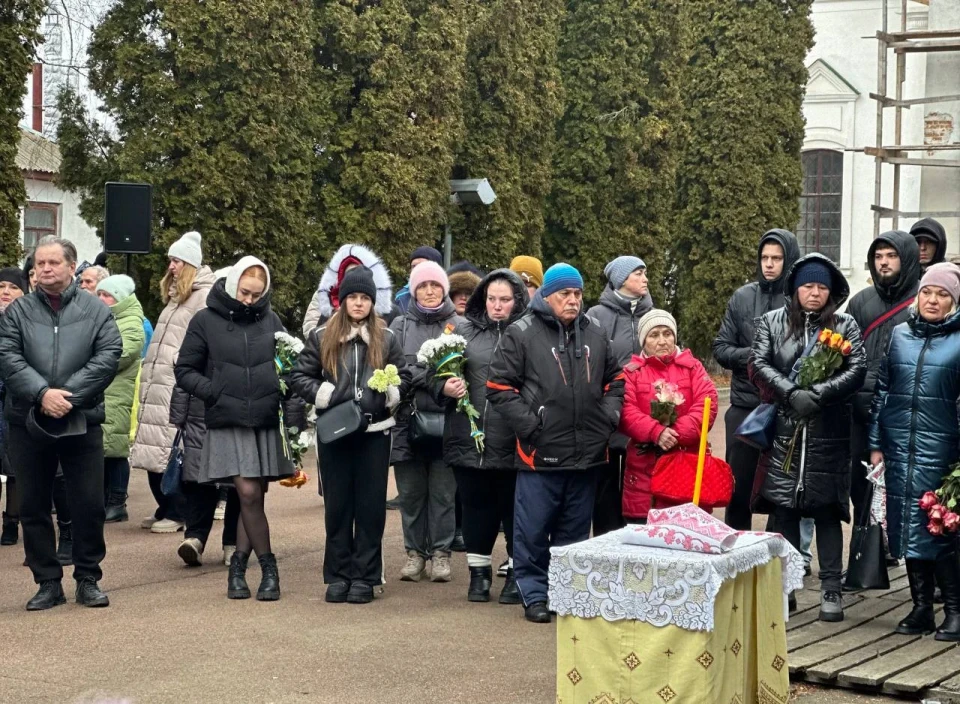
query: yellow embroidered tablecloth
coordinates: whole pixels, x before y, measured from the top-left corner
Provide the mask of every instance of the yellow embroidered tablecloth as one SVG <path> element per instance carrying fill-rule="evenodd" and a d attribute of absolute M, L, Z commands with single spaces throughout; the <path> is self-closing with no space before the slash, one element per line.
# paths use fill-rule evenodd
<path fill-rule="evenodd" d="M 789 685 L 781 560 L 776 558 L 724 580 L 713 602 L 713 630 L 688 630 L 672 623 L 660 627 L 633 618 L 613 621 L 597 616 L 589 619 L 566 614 L 558 617 L 557 704 L 781 704 L 788 701 Z"/>

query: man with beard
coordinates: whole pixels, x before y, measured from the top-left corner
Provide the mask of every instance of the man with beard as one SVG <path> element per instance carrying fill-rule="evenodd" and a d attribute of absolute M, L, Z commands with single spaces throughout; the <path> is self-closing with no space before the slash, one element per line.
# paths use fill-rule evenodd
<path fill-rule="evenodd" d="M 868 370 L 864 384 L 854 401 L 854 417 L 851 432 L 851 496 L 854 506 L 854 521 L 859 522 L 863 511 L 868 509 L 865 503 L 869 487 L 862 461 L 869 462 L 868 433 L 871 406 L 882 360 L 886 353 L 894 327 L 908 319 L 910 315 L 909 308 L 917 293 L 921 272 L 921 249 L 915 236 L 902 231 L 887 231 L 874 240 L 868 251 L 868 260 L 873 286 L 857 293 L 848 303 L 848 312 L 856 321 L 862 332 Z"/>

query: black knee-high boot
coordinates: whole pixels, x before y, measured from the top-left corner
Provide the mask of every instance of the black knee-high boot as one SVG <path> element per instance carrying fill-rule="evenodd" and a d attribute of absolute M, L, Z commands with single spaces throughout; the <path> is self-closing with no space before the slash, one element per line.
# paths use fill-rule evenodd
<path fill-rule="evenodd" d="M 937 631 L 935 639 L 941 641 L 960 641 L 960 556 L 955 550 L 940 556 L 935 564 L 936 579 L 940 586 L 944 600 L 945 619 Z"/>
<path fill-rule="evenodd" d="M 933 599 L 935 580 L 935 562 L 926 560 L 908 559 L 906 564 L 911 594 L 914 606 L 910 614 L 897 625 L 895 632 L 900 634 L 915 635 L 928 635 L 935 630 Z"/>

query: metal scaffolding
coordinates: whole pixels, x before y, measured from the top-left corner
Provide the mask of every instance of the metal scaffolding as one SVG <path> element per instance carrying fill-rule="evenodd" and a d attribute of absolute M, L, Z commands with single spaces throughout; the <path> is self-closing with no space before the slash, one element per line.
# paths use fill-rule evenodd
<path fill-rule="evenodd" d="M 903 98 L 907 53 L 960 52 L 960 29 L 907 31 L 907 0 L 901 0 L 900 31 L 888 32 L 888 1 L 884 0 L 882 14 L 882 30 L 877 32 L 878 48 L 878 93 L 870 93 L 870 97 L 877 101 L 876 146 L 863 148 L 865 153 L 875 158 L 875 192 L 874 203 L 871 207 L 874 213 L 874 238 L 880 234 L 880 222 L 882 218 L 892 218 L 892 229 L 898 229 L 899 218 L 936 217 L 960 217 L 960 211 L 910 212 L 900 210 L 900 182 L 902 166 L 936 167 L 955 168 L 960 167 L 960 159 L 925 158 L 921 155 L 910 157 L 909 153 L 960 151 L 960 144 L 942 145 L 903 145 L 902 138 L 903 110 L 920 105 L 958 101 L 960 94 L 909 99 Z M 893 165 L 893 203 L 891 208 L 882 206 L 882 180 L 884 163 Z M 895 110 L 895 136 L 893 145 L 883 145 L 884 111 L 887 107 Z M 895 96 L 891 97 L 887 94 L 888 72 L 888 54 L 891 49 L 896 57 Z"/>

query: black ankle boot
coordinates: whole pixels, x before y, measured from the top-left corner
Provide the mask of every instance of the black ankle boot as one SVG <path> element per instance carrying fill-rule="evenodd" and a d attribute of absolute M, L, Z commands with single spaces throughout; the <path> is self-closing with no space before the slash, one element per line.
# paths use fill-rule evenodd
<path fill-rule="evenodd" d="M 228 599 L 247 599 L 251 597 L 251 593 L 245 578 L 249 557 L 249 553 L 235 552 L 232 557 L 228 573 Z"/>
<path fill-rule="evenodd" d="M 109 599 L 107 595 L 101 591 L 96 580 L 92 577 L 84 577 L 77 582 L 76 591 L 76 603 L 88 607 L 105 607 L 109 606 Z"/>
<path fill-rule="evenodd" d="M 911 595 L 914 606 L 909 615 L 899 622 L 895 630 L 896 633 L 908 635 L 928 635 L 936 630 L 933 601 L 935 578 L 935 563 L 927 560 L 907 559 L 906 564 Z"/>
<path fill-rule="evenodd" d="M 29 600 L 26 606 L 26 610 L 31 611 L 36 611 L 49 609 L 66 603 L 66 599 L 62 587 L 61 579 L 47 580 L 41 582 L 37 594 Z"/>
<path fill-rule="evenodd" d="M 522 603 L 522 598 L 516 580 L 513 568 L 508 568 L 506 578 L 503 588 L 499 597 L 499 604 L 516 605 Z"/>
<path fill-rule="evenodd" d="M 125 502 L 126 498 L 126 494 L 122 493 L 111 493 L 106 506 L 105 523 L 122 522 L 127 521 L 129 517 L 127 511 Z"/>
<path fill-rule="evenodd" d="M 940 585 L 944 600 L 945 620 L 937 630 L 935 640 L 953 642 L 960 641 L 960 555 L 956 552 L 951 552 L 940 557 L 935 563 L 935 570 L 936 580 Z"/>
<path fill-rule="evenodd" d="M 280 590 L 278 569 L 276 559 L 274 553 L 268 553 L 258 557 L 262 573 L 262 579 L 256 596 L 257 600 L 266 601 L 274 601 L 280 599 Z"/>
<path fill-rule="evenodd" d="M 16 545 L 19 539 L 19 522 L 18 517 L 12 517 L 5 512 L 2 515 L 2 533 L 0 533 L 0 545 L 5 546 L 9 546 Z"/>
<path fill-rule="evenodd" d="M 488 566 L 481 567 L 470 567 L 470 581 L 468 589 L 468 601 L 473 602 L 488 602 L 490 598 L 490 590 L 492 582 L 492 566 Z"/>
<path fill-rule="evenodd" d="M 62 523 L 58 521 L 59 531 L 59 535 L 58 546 L 56 555 L 61 566 L 68 566 L 73 564 L 72 548 L 73 548 L 72 523 Z"/>

